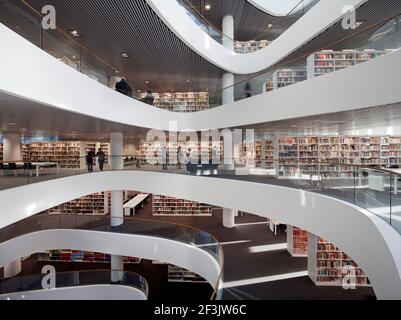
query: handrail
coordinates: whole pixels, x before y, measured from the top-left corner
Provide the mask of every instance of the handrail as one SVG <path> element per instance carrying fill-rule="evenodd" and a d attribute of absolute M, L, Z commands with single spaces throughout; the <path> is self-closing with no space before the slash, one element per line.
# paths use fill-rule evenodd
<path fill-rule="evenodd" d="M 210 108 L 222 105 L 218 101 L 222 96 L 223 92 L 230 89 L 235 89 L 236 86 L 243 85 L 248 82 L 256 79 L 264 74 L 267 74 L 301 60 L 316 52 L 311 49 L 301 56 L 283 62 L 279 62 L 273 66 L 265 70 L 255 73 L 248 77 L 245 77 L 241 80 L 237 81 L 232 85 L 223 88 L 209 93 Z M 362 24 L 357 30 L 345 36 L 341 37 L 341 39 L 334 41 L 326 46 L 325 48 L 332 46 L 359 35 L 364 32 L 371 30 L 385 23 L 390 21 L 401 14 L 399 12 L 393 14 L 391 17 L 385 18 L 366 27 Z M 92 57 L 101 63 L 115 71 L 117 69 L 90 51 L 90 50 L 79 43 L 66 32 L 59 28 L 57 30 L 60 32 L 70 40 L 77 46 L 87 52 Z M 23 4 L 37 15 L 43 18 L 43 15 L 25 1 L 27 0 L 22 0 Z M 142 89 L 151 90 L 146 84 L 137 84 Z M 136 82 L 129 78 L 125 77 L 127 79 L 136 84 Z M 133 96 L 134 99 L 141 100 L 137 97 Z M 216 98 L 217 104 L 215 105 L 214 101 Z M 260 94 L 261 92 L 256 93 Z"/>
<path fill-rule="evenodd" d="M 68 275 L 76 275 L 93 274 L 93 275 L 102 273 L 102 274 L 110 276 L 110 274 L 114 272 L 118 272 L 126 275 L 132 275 L 138 278 L 138 283 L 133 283 L 133 281 L 127 281 L 124 276 L 122 281 L 115 283 L 111 282 L 105 283 L 102 281 L 97 282 L 94 278 L 92 285 L 101 284 L 107 284 L 124 285 L 132 287 L 137 289 L 141 291 L 148 299 L 149 295 L 149 286 L 147 281 L 144 277 L 139 274 L 135 272 L 123 270 L 105 269 L 95 269 L 93 270 L 76 270 L 72 271 L 58 272 L 55 274 L 57 287 L 58 288 L 81 286 L 79 279 L 78 278 L 78 283 L 68 283 L 65 285 L 57 283 L 57 277 Z M 32 280 L 32 277 L 36 277 L 37 282 L 42 279 L 45 274 L 31 274 L 29 275 L 22 275 L 11 278 L 0 279 L 0 295 L 1 295 L 19 292 L 23 292 L 35 290 L 44 290 L 41 288 L 34 287 L 32 288 L 24 288 L 23 285 L 24 280 L 28 279 Z M 9 290 L 5 291 L 3 287 L 6 283 L 18 284 L 21 286 L 18 288 L 12 288 Z"/>
<path fill-rule="evenodd" d="M 278 163 L 284 165 L 319 165 L 340 166 L 356 168 L 360 169 L 373 170 L 380 172 L 387 173 L 401 177 L 401 173 L 387 169 L 383 168 L 379 168 L 377 164 L 368 165 L 362 164 L 349 164 L 337 162 L 323 161 L 316 161 L 308 159 L 292 160 L 281 159 L 259 160 L 253 159 L 254 161 L 263 162 L 273 162 Z M 114 159 L 124 159 L 122 160 L 133 158 L 133 161 L 139 161 L 144 159 L 136 155 L 110 155 L 105 158 L 109 160 Z M 33 163 L 38 163 L 57 162 L 52 160 L 47 161 L 47 160 L 34 161 L 24 159 L 26 160 L 12 161 L 0 161 L 0 164 L 5 164 L 22 163 L 26 164 Z M 74 158 L 67 158 L 70 160 L 85 160 L 87 156 L 81 156 Z M 233 158 L 229 159 L 235 162 L 240 159 Z M 106 172 L 114 169 L 107 168 Z M 173 165 L 169 164 L 169 166 L 178 166 L 178 164 Z M 95 156 L 93 158 L 94 160 L 99 157 Z M 158 163 L 159 166 L 164 163 Z M 224 165 L 221 163 L 217 165 Z M 183 164 L 180 165 L 183 166 Z"/>
<path fill-rule="evenodd" d="M 212 27 L 215 32 L 220 34 L 223 37 L 233 41 L 237 41 L 236 40 L 227 35 L 207 19 L 196 7 L 190 0 L 177 0 L 178 2 L 190 10 L 191 10 L 195 13 L 197 18 L 201 19 L 206 25 Z M 305 1 L 306 0 L 300 0 L 300 1 L 289 13 L 284 16 L 280 16 L 279 18 L 283 18 L 288 17 L 292 14 L 299 5 Z M 262 40 L 265 35 L 259 35 L 259 36 L 253 39 L 252 38 L 253 41 L 257 41 Z M 279 17 L 273 16 L 272 17 L 276 19 Z"/>
<path fill-rule="evenodd" d="M 42 214 L 40 215 L 32 216 L 21 221 L 8 226 L 2 229 L 4 239 L 0 239 L 0 243 L 8 241 L 9 236 L 15 237 L 24 235 L 27 233 L 18 229 L 18 225 L 22 223 L 31 226 L 30 230 L 24 229 L 29 233 L 36 231 L 57 229 L 58 228 L 62 228 L 62 220 L 73 219 L 73 226 L 69 223 L 67 223 L 66 229 L 81 228 L 91 224 L 99 222 L 104 224 L 93 226 L 95 231 L 100 227 L 105 227 L 104 231 L 114 232 L 114 231 L 118 232 L 119 228 L 130 223 L 146 223 L 153 224 L 157 226 L 163 225 L 172 227 L 172 229 L 177 230 L 177 227 L 186 230 L 190 230 L 197 234 L 207 234 L 212 240 L 209 244 L 217 247 L 216 256 L 200 244 L 199 246 L 195 243 L 189 243 L 193 246 L 201 249 L 210 255 L 216 260 L 220 267 L 220 272 L 216 284 L 213 288 L 213 292 L 210 300 L 215 300 L 223 280 L 224 264 L 224 254 L 223 249 L 217 237 L 210 233 L 193 226 L 154 219 L 148 219 L 132 217 L 118 217 L 109 215 L 104 216 L 85 214 L 73 214 L 62 214 L 52 215 Z M 45 227 L 41 228 L 40 224 L 29 223 L 30 219 L 34 222 L 41 218 L 54 220 L 56 225 L 45 224 Z M 162 234 L 154 233 L 150 232 L 148 235 L 181 242 L 189 244 L 185 239 L 176 238 L 172 238 Z M 110 227 L 110 219 L 117 219 L 121 220 L 123 224 L 117 227 Z M 17 228 L 17 234 L 14 235 L 10 230 Z M 138 231 L 130 232 L 130 234 L 136 234 Z M 103 232 L 103 229 L 98 230 Z"/>

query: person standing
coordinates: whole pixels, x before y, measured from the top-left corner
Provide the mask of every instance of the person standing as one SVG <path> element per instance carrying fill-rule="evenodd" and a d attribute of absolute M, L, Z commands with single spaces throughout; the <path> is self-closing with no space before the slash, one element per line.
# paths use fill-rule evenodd
<path fill-rule="evenodd" d="M 164 170 L 168 170 L 168 150 L 166 146 L 163 146 L 162 153 L 162 162 L 163 166 L 162 169 Z"/>
<path fill-rule="evenodd" d="M 132 89 L 129 85 L 125 78 L 122 78 L 117 84 L 116 82 L 115 89 L 116 91 L 121 93 L 127 96 L 132 97 Z"/>
<path fill-rule="evenodd" d="M 89 173 L 93 172 L 94 153 L 92 149 L 90 150 L 89 150 L 86 156 L 86 160 L 88 171 Z"/>
<path fill-rule="evenodd" d="M 149 90 L 147 90 L 147 92 L 146 96 L 141 100 L 145 103 L 149 105 L 153 105 L 154 103 L 155 98 L 151 91 Z"/>
<path fill-rule="evenodd" d="M 97 153 L 96 156 L 98 160 L 99 166 L 99 170 L 102 171 L 104 170 L 104 165 L 106 158 L 105 154 L 101 148 L 99 148 Z"/>

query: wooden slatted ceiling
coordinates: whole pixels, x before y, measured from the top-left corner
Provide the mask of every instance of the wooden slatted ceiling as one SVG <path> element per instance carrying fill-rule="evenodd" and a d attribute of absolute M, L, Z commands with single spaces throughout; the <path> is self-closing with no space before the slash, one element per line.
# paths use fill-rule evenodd
<path fill-rule="evenodd" d="M 51 2 L 56 8 L 58 26 L 64 30 L 77 29 L 84 37 L 76 40 L 81 43 L 106 61 L 115 66 L 129 77 L 143 84 L 147 81 L 151 82 L 150 86 L 155 92 L 162 91 L 202 91 L 206 89 L 213 91 L 220 89 L 221 83 L 222 71 L 195 53 L 180 40 L 174 34 L 158 17 L 147 4 L 145 0 L 120 0 L 116 1 L 104 0 L 89 1 L 79 0 L 55 0 Z M 49 3 L 47 0 L 28 0 L 27 2 L 37 9 Z M 121 58 L 121 52 L 127 52 L 131 55 L 129 59 Z"/>
<path fill-rule="evenodd" d="M 197 11 L 217 29 L 221 30 L 222 18 L 227 15 L 231 15 L 234 17 L 235 27 L 235 39 L 241 41 L 247 41 L 255 39 L 273 40 L 298 19 L 299 15 L 295 15 L 291 17 L 273 17 L 258 9 L 245 0 L 182 0 L 191 4 Z M 274 29 L 267 33 L 269 23 L 274 25 Z M 206 4 L 211 5 L 211 10 L 207 11 L 205 9 Z"/>
<path fill-rule="evenodd" d="M 84 37 L 78 40 L 83 44 L 105 60 L 116 66 L 125 74 L 143 84 L 147 80 L 151 81 L 150 87 L 155 91 L 201 91 L 208 89 L 213 93 L 221 88 L 221 81 L 222 71 L 205 60 L 191 50 L 170 31 L 151 9 L 144 0 L 121 0 L 117 1 L 101 0 L 90 1 L 78 0 L 52 0 L 57 9 L 59 26 L 66 30 L 71 29 L 77 29 Z M 289 62 L 325 48 L 330 49 L 337 49 L 335 43 L 342 39 L 387 19 L 401 12 L 401 0 L 370 0 L 358 9 L 357 14 L 358 20 L 364 21 L 363 25 L 356 30 L 344 30 L 339 22 L 320 34 L 311 42 L 296 50 L 283 60 L 280 64 Z M 49 2 L 45 0 L 26 0 L 38 9 Z M 127 51 L 131 56 L 129 60 L 121 58 L 120 51 Z M 236 81 L 245 78 L 239 76 Z M 17 0 L 9 0 L 16 2 L 21 3 Z M 350 48 L 355 43 L 351 42 Z M 185 80 L 190 80 L 188 85 Z"/>

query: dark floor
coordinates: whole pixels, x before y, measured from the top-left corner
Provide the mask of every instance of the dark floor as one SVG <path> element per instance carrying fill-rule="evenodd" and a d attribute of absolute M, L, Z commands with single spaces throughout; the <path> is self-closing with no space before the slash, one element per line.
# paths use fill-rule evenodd
<path fill-rule="evenodd" d="M 224 283 L 242 280 L 250 280 L 255 284 L 235 287 L 231 287 L 223 291 L 223 299 L 234 300 L 240 299 L 244 300 L 251 299 L 263 300 L 294 299 L 306 300 L 311 299 L 325 299 L 342 300 L 355 299 L 362 300 L 375 295 L 372 288 L 361 288 L 351 291 L 344 290 L 340 287 L 316 287 L 310 279 L 306 276 L 270 282 L 263 282 L 264 279 L 260 279 L 261 283 L 257 283 L 259 278 L 307 271 L 307 258 L 294 258 L 285 250 L 256 253 L 251 253 L 249 248 L 254 247 L 286 243 L 286 233 L 281 233 L 276 236 L 268 229 L 266 219 L 247 214 L 243 217 L 236 217 L 236 227 L 232 229 L 222 228 L 222 214 L 220 209 L 214 209 L 212 217 L 152 217 L 149 202 L 143 209 L 139 210 L 137 217 L 174 222 L 187 225 L 191 225 L 208 232 L 213 235 L 223 244 L 224 258 Z M 262 223 L 260 224 L 245 225 L 251 223 Z"/>
<path fill-rule="evenodd" d="M 316 287 L 309 278 L 305 276 L 282 280 L 268 282 L 263 278 L 306 271 L 306 258 L 293 258 L 284 250 L 255 253 L 250 252 L 249 247 L 286 243 L 285 233 L 276 237 L 268 229 L 265 219 L 249 215 L 238 217 L 236 221 L 237 225 L 235 229 L 226 229 L 221 226 L 222 216 L 218 209 L 214 211 L 213 217 L 152 217 L 151 212 L 151 206 L 150 201 L 144 208 L 138 211 L 137 216 L 139 217 L 178 223 L 197 227 L 214 235 L 223 245 L 225 262 L 224 271 L 224 282 L 230 286 L 224 290 L 223 299 L 361 299 L 365 299 L 374 295 L 372 288 L 361 288 L 351 291 L 346 291 L 339 287 Z M 283 180 L 262 176 L 229 176 L 230 178 L 300 188 L 330 195 L 353 202 L 354 198 L 354 189 L 336 189 L 299 182 L 292 180 Z M 180 291 L 185 285 L 178 284 L 169 286 L 165 291 L 162 284 L 167 282 L 161 278 L 162 272 L 159 265 L 154 267 L 145 263 L 135 267 L 139 270 L 133 270 L 145 276 L 149 281 L 152 299 L 168 297 L 172 286 L 176 286 Z M 388 203 L 388 193 L 362 189 L 356 193 L 358 201 L 373 208 L 379 212 L 380 207 Z M 25 184 L 26 178 L 0 177 L 0 189 L 12 185 Z M 197 284 L 190 284 L 188 289 L 203 297 L 207 296 L 199 288 L 203 285 Z M 34 178 L 34 182 L 55 178 L 52 174 L 38 178 Z M 401 207 L 401 199 L 399 195 L 392 204 Z M 239 286 L 232 285 L 232 281 L 245 281 Z M 82 263 L 76 266 L 69 263 L 68 268 L 83 267 Z M 70 172 L 64 172 L 57 177 L 75 174 Z M 195 297 L 184 294 L 182 299 Z M 262 222 L 262 224 L 255 224 L 245 225 L 249 223 Z M 40 265 L 37 269 L 31 267 L 32 272 L 37 271 Z M 144 275 L 150 272 L 149 278 Z M 246 281 L 253 283 L 248 286 Z M 158 292 L 157 297 L 153 292 Z M 228 176 L 221 176 L 222 179 Z M 207 288 L 204 292 L 211 289 Z"/>

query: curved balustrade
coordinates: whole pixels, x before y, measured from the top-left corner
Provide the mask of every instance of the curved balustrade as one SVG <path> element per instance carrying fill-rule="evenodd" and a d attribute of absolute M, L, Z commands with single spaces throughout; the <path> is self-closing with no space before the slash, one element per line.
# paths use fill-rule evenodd
<path fill-rule="evenodd" d="M 307 57 L 315 53 L 316 49 L 311 50 L 294 59 L 288 59 L 284 62 L 279 62 L 272 67 L 252 75 L 241 77 L 234 85 L 215 92 L 209 92 L 209 108 L 220 107 L 223 103 L 223 95 L 227 93 L 235 95 L 233 100 L 237 101 L 290 85 L 332 72 L 364 62 L 400 48 L 401 44 L 400 15 L 390 19 L 366 26 L 362 24 L 352 36 L 347 35 L 333 43 L 327 44 L 325 48 L 333 47 L 337 50 L 355 48 L 354 53 L 347 50 L 342 53 L 353 57 L 345 59 L 329 59 L 325 58 L 318 62 L 313 68 L 309 66 L 307 71 Z M 71 67 L 106 86 L 112 85 L 110 79 L 116 76 L 122 76 L 117 69 L 95 55 L 80 45 L 63 30 L 54 30 L 42 33 L 40 21 L 41 15 L 35 11 L 25 11 L 7 2 L 0 13 L 0 21 L 26 39 Z M 140 100 L 141 92 L 149 88 L 142 84 L 136 84 L 134 80 L 127 78 L 133 90 L 133 98 Z M 293 71 L 298 73 L 291 76 L 283 75 L 277 75 L 277 72 L 284 72 Z M 175 110 L 172 103 L 171 108 L 163 107 L 175 111 L 185 111 L 185 108 Z M 24 28 L 15 28 L 17 23 Z M 335 53 L 326 52 L 328 56 Z M 320 72 L 315 72 L 314 68 Z"/>
<path fill-rule="evenodd" d="M 256 161 L 251 159 L 235 160 L 235 169 L 227 171 L 221 164 L 199 164 L 192 160 L 192 164 L 188 165 L 180 164 L 167 164 L 167 170 L 163 170 L 163 160 L 159 158 L 153 159 L 152 165 L 145 159 L 134 156 L 115 156 L 108 159 L 104 167 L 104 171 L 112 171 L 110 163 L 115 160 L 123 163 L 123 170 L 129 170 L 159 172 L 174 174 L 184 174 L 242 180 L 252 182 L 280 185 L 298 189 L 302 189 L 323 194 L 346 201 L 368 210 L 383 219 L 401 233 L 401 171 L 396 169 L 384 169 L 379 166 L 366 166 L 343 163 L 317 162 L 306 159 L 301 161 L 289 160 L 261 160 Z M 4 190 L 19 186 L 60 178 L 87 173 L 84 159 L 80 158 L 76 163 L 83 165 L 78 169 L 60 169 L 53 168 L 41 169 L 38 176 L 23 167 L 29 167 L 29 163 L 20 163 L 19 169 L 13 165 L 7 168 L 10 164 L 3 164 L 3 174 L 0 178 L 0 190 Z M 99 165 L 94 165 L 94 171 L 99 171 Z"/>
<path fill-rule="evenodd" d="M 140 275 L 133 272 L 114 270 L 93 270 L 89 271 L 81 271 L 59 272 L 55 274 L 56 289 L 65 288 L 102 285 L 108 285 L 127 286 L 139 290 L 142 294 L 144 299 L 147 299 L 149 295 L 149 288 L 146 279 Z M 15 293 L 20 292 L 43 290 L 42 283 L 43 277 L 47 274 L 39 274 L 35 275 L 18 276 L 8 279 L 0 279 L 0 300 L 5 300 L 12 299 Z M 120 279 L 117 283 L 112 281 L 112 273 L 118 273 Z"/>
<path fill-rule="evenodd" d="M 264 40 L 272 41 L 276 38 L 279 37 L 282 31 L 278 32 L 274 32 L 274 28 L 281 27 L 277 26 L 271 27 L 267 26 L 265 32 L 254 38 L 250 41 L 236 41 L 229 36 L 225 34 L 218 28 L 213 25 L 198 9 L 190 0 L 176 0 L 189 16 L 206 34 L 217 42 L 222 44 L 226 41 L 231 41 L 234 45 L 234 50 L 236 53 L 243 54 L 260 50 L 266 46 L 254 46 L 251 50 L 247 50 L 246 43 L 255 43 Z M 298 0 L 296 4 L 284 14 L 280 15 L 281 18 L 292 16 L 291 23 L 286 26 L 289 27 L 300 18 L 316 4 L 320 0 L 311 2 L 311 0 Z M 244 46 L 237 45 L 235 44 L 243 44 Z"/>
<path fill-rule="evenodd" d="M 68 229 L 75 230 L 83 230 L 112 233 L 151 237 L 164 239 L 182 243 L 201 250 L 212 256 L 219 266 L 220 272 L 216 283 L 210 284 L 215 288 L 211 300 L 220 296 L 222 284 L 222 276 L 224 261 L 222 247 L 216 238 L 212 235 L 204 231 L 188 226 L 180 225 L 173 223 L 127 217 L 123 218 L 112 218 L 108 216 L 80 215 L 53 215 L 41 214 L 26 219 L 3 228 L 0 233 L 0 244 L 4 243 L 10 240 L 42 231 Z M 116 220 L 121 219 L 122 225 L 115 227 L 110 227 L 110 219 Z"/>

